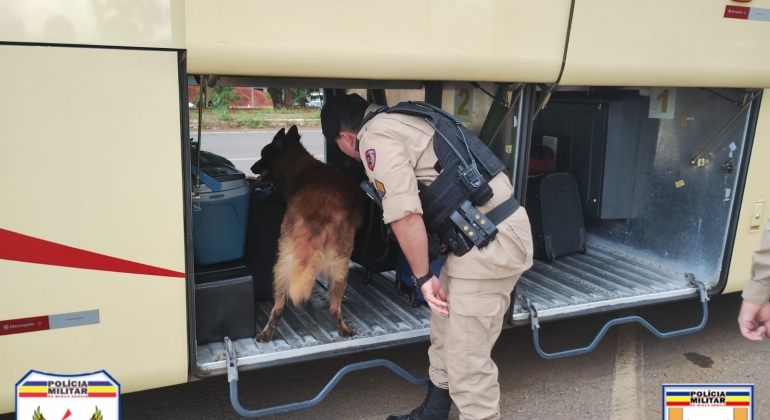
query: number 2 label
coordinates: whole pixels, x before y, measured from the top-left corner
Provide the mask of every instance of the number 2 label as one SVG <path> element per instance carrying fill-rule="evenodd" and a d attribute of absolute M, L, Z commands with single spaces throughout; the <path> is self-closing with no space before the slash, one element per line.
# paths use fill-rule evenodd
<path fill-rule="evenodd" d="M 652 87 L 650 97 L 649 118 L 666 119 L 673 119 L 674 117 L 676 96 L 676 88 Z"/>
<path fill-rule="evenodd" d="M 462 122 L 472 122 L 473 94 L 473 88 L 471 85 L 464 83 L 457 83 L 455 90 L 454 114 L 457 119 Z"/>

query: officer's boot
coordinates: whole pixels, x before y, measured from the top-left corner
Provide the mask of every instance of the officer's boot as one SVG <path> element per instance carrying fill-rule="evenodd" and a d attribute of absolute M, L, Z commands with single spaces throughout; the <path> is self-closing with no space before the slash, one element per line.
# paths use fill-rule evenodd
<path fill-rule="evenodd" d="M 422 404 L 410 413 L 402 416 L 396 415 L 392 415 L 386 420 L 447 420 L 452 401 L 448 390 L 442 389 L 435 386 L 431 381 L 428 386 L 428 393 Z"/>

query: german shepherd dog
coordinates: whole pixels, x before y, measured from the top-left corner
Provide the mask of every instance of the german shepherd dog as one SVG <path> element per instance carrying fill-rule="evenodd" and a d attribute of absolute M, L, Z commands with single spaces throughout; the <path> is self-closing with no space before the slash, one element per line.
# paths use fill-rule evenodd
<path fill-rule="evenodd" d="M 344 323 L 341 312 L 341 303 L 346 284 L 351 254 L 353 249 L 355 232 L 363 224 L 363 202 L 361 192 L 350 177 L 339 169 L 315 159 L 300 142 L 300 136 L 296 126 L 292 126 L 287 133 L 282 128 L 261 152 L 261 157 L 250 169 L 262 179 L 272 180 L 278 189 L 283 193 L 287 203 L 287 209 L 282 222 L 278 250 L 278 257 L 274 270 L 274 305 L 267 324 L 257 336 L 259 342 L 270 342 L 282 314 L 286 299 L 290 299 L 296 307 L 304 303 L 310 298 L 318 274 L 329 279 L 330 312 L 340 337 L 349 337 L 355 334 L 355 330 Z"/>

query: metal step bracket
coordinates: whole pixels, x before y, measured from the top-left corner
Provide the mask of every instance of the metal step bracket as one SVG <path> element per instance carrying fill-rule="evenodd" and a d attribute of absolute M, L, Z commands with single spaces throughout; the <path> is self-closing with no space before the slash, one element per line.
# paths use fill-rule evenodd
<path fill-rule="evenodd" d="M 537 309 L 530 299 L 523 295 L 518 296 L 522 306 L 528 309 L 531 326 L 533 333 L 533 338 L 535 350 L 542 358 L 549 359 L 554 359 L 584 354 L 588 353 L 595 349 L 610 327 L 617 325 L 636 322 L 643 326 L 657 337 L 662 339 L 680 336 L 701 331 L 706 325 L 708 318 L 708 311 L 707 302 L 709 301 L 708 292 L 709 288 L 702 283 L 696 280 L 693 275 L 688 273 L 686 276 L 690 284 L 698 289 L 703 312 L 703 316 L 699 325 L 685 329 L 662 333 L 655 328 L 645 320 L 638 316 L 623 317 L 614 319 L 606 323 L 590 345 L 582 348 L 553 353 L 546 353 L 541 349 L 539 341 L 539 331 L 540 327 Z"/>
<path fill-rule="evenodd" d="M 376 359 L 347 365 L 340 369 L 316 397 L 310 400 L 256 410 L 248 410 L 241 405 L 238 398 L 238 371 L 236 354 L 231 341 L 229 337 L 225 337 L 225 344 L 227 355 L 227 369 L 231 403 L 235 411 L 242 416 L 248 418 L 257 418 L 309 408 L 314 406 L 321 402 L 347 373 L 355 371 L 377 367 L 386 367 L 414 385 L 427 385 L 430 378 L 417 378 L 412 375 L 391 361 L 382 359 Z"/>
<path fill-rule="evenodd" d="M 228 382 L 238 382 L 238 374 L 236 353 L 235 353 L 232 342 L 229 337 L 225 337 L 225 342 L 227 362 L 227 370 Z"/>

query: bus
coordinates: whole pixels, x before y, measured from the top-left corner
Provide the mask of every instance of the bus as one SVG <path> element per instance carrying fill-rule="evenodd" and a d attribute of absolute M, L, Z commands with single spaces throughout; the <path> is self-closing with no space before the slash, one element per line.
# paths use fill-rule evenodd
<path fill-rule="evenodd" d="M 14 411 L 14 384 L 30 370 L 55 373 L 109 371 L 126 393 L 205 379 L 229 381 L 237 396 L 237 372 L 428 340 L 430 311 L 399 286 L 392 266 L 375 267 L 353 259 L 342 311 L 358 331 L 352 338 L 340 339 L 328 317 L 323 278 L 307 307 L 289 308 L 271 343 L 259 343 L 253 338 L 270 315 L 271 299 L 237 299 L 225 289 L 219 304 L 245 316 L 246 335 L 224 329 L 223 337 L 205 340 L 201 328 L 219 322 L 204 313 L 199 280 L 219 270 L 221 281 L 244 275 L 237 260 L 221 270 L 196 259 L 196 216 L 207 193 L 196 169 L 206 133 L 191 143 L 190 120 L 201 110 L 189 108 L 188 86 L 259 86 L 322 89 L 324 98 L 352 91 L 383 105 L 417 99 L 442 107 L 468 126 L 504 161 L 519 201 L 526 207 L 528 179 L 544 153 L 553 171 L 571 173 L 579 184 L 587 252 L 536 261 L 517 283 L 505 323 L 510 328 L 531 328 L 540 355 L 551 359 L 589 351 L 594 347 L 549 353 L 539 348 L 538 332 L 554 320 L 673 301 L 703 306 L 704 314 L 687 330 L 663 333 L 650 329 L 661 337 L 696 332 L 705 325 L 709 296 L 741 291 L 750 274 L 752 252 L 758 249 L 770 193 L 770 107 L 761 105 L 770 80 L 770 28 L 764 1 L 698 0 L 628 2 L 556 0 L 347 2 L 343 1 L 163 0 L 136 3 L 83 0 L 75 2 L 9 0 L 0 5 L 0 79 L 5 82 L 0 102 L 0 172 L 6 191 L 0 209 L 0 414 Z M 324 160 L 360 178 L 364 171 L 328 143 Z M 380 237 L 382 220 L 373 214 L 360 236 Z M 319 28 L 311 37 L 270 16 L 290 16 L 291 26 Z M 238 182 L 254 177 L 236 169 Z M 260 280 L 246 276 L 246 291 Z M 237 405 L 243 415 L 257 415 Z"/>

